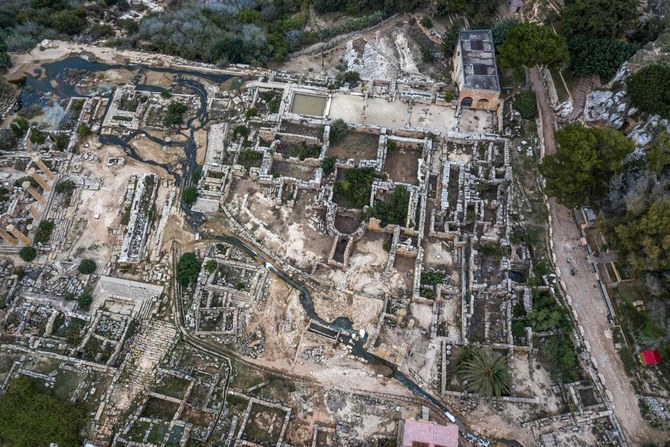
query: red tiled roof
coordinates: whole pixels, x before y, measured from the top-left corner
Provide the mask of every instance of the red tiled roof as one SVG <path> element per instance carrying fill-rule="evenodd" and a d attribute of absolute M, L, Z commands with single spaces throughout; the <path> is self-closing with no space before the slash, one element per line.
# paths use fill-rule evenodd
<path fill-rule="evenodd" d="M 659 364 L 661 361 L 660 352 L 657 350 L 646 350 L 642 352 L 640 354 L 642 361 L 645 365 L 652 365 Z"/>

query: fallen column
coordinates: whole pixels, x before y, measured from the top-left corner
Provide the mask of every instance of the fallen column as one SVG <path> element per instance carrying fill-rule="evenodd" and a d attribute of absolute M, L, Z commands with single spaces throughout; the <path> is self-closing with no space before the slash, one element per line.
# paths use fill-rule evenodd
<path fill-rule="evenodd" d="M 28 173 L 44 190 L 45 191 L 49 191 L 52 189 L 51 188 L 47 182 L 42 176 L 38 174 L 34 168 L 29 168 Z"/>
<path fill-rule="evenodd" d="M 8 232 L 28 246 L 32 245 L 32 241 L 29 238 L 13 225 L 9 224 L 6 228 Z"/>
<path fill-rule="evenodd" d="M 46 204 L 46 200 L 36 189 L 32 187 L 29 181 L 26 181 L 22 183 L 22 187 L 27 190 L 34 199 L 41 204 L 44 205 Z"/>

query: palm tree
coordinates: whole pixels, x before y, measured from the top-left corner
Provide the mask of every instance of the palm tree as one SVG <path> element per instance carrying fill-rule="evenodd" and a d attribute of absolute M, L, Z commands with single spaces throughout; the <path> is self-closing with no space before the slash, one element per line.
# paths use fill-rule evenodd
<path fill-rule="evenodd" d="M 479 394 L 488 399 L 497 398 L 509 392 L 510 388 L 511 378 L 507 362 L 505 358 L 494 354 L 490 352 L 481 352 L 471 348 L 467 348 L 459 358 L 458 374 L 468 390 Z"/>

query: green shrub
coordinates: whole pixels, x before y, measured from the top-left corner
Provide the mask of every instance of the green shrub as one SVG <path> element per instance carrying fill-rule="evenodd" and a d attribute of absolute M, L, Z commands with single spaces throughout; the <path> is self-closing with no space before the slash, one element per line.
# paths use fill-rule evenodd
<path fill-rule="evenodd" d="M 32 247 L 22 247 L 19 252 L 19 255 L 22 260 L 26 262 L 31 262 L 35 259 L 37 255 L 37 251 Z"/>
<path fill-rule="evenodd" d="M 518 111 L 524 119 L 530 120 L 535 119 L 536 115 L 536 96 L 534 92 L 529 90 L 521 93 L 514 99 L 513 104 L 514 109 Z"/>

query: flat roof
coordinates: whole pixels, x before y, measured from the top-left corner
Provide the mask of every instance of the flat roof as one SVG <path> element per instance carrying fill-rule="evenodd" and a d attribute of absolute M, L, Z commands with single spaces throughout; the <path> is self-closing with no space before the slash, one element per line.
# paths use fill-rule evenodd
<path fill-rule="evenodd" d="M 419 421 L 408 419 L 404 421 L 402 445 L 398 447 L 411 447 L 419 443 L 431 447 L 435 446 L 454 447 L 458 447 L 458 439 L 459 427 L 454 424 L 441 425 L 431 421 Z"/>
<path fill-rule="evenodd" d="M 478 89 L 500 91 L 500 85 L 495 57 L 495 50 L 491 30 L 463 30 L 459 32 L 459 45 L 461 52 L 461 64 L 465 87 Z"/>

